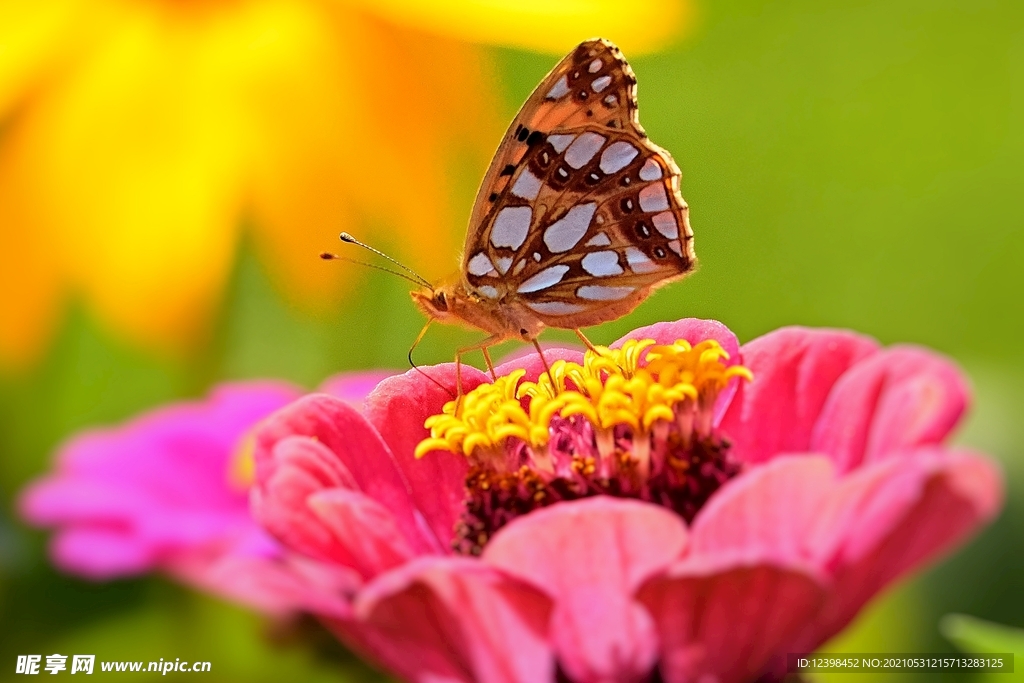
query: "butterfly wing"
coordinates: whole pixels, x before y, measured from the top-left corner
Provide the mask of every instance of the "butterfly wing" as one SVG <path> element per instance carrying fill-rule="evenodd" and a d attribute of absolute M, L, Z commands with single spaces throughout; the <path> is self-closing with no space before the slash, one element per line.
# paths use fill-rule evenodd
<path fill-rule="evenodd" d="M 523 306 L 548 326 L 572 328 L 591 325 L 620 317 L 634 308 L 654 287 L 686 275 L 696 266 L 686 205 L 679 193 L 679 170 L 667 152 L 649 141 L 638 121 L 634 75 L 616 47 L 604 39 L 582 43 L 543 80 L 512 123 L 479 191 L 463 257 L 463 273 L 469 287 L 482 297 Z"/>
<path fill-rule="evenodd" d="M 534 90 L 510 125 L 484 177 L 477 195 L 470 222 L 472 228 L 484 226 L 488 215 L 493 215 L 495 203 L 510 186 L 512 170 L 520 167 L 528 151 L 556 129 L 570 129 L 592 124 L 623 129 L 631 128 L 644 135 L 637 118 L 636 91 L 636 78 L 617 47 L 602 38 L 585 42 L 560 61 Z M 470 229 L 466 246 L 471 246 L 474 231 Z M 598 59 L 601 67 L 594 72 L 589 69 Z M 584 99 L 579 94 L 584 92 L 588 93 Z"/>

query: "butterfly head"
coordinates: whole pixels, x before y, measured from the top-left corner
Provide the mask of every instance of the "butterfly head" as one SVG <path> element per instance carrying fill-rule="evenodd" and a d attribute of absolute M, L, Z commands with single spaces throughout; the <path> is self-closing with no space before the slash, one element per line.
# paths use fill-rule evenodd
<path fill-rule="evenodd" d="M 498 301 L 483 297 L 469 289 L 458 279 L 430 289 L 415 290 L 410 293 L 415 304 L 429 319 L 444 323 L 455 323 L 477 328 L 499 339 L 519 339 L 530 341 L 539 335 L 544 326 L 536 317 L 524 314 L 515 306 L 504 306 Z"/>
<path fill-rule="evenodd" d="M 461 323 L 491 331 L 492 325 L 488 324 L 488 307 L 482 306 L 456 282 L 449 282 L 430 289 L 412 290 L 410 294 L 417 307 L 430 319 L 446 324 Z"/>
<path fill-rule="evenodd" d="M 443 321 L 450 316 L 449 303 L 450 287 L 442 286 L 431 290 L 414 290 L 410 292 L 412 299 L 417 306 L 428 318 Z"/>

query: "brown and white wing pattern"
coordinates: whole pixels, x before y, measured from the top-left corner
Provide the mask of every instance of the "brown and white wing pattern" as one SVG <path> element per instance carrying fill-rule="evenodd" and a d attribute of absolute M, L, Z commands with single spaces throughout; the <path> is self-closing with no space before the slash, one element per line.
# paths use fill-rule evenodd
<path fill-rule="evenodd" d="M 687 207 L 679 192 L 679 170 L 668 152 L 650 142 L 638 123 L 635 90 L 636 79 L 616 47 L 603 39 L 583 43 L 543 80 L 512 123 L 479 192 L 464 253 L 463 274 L 470 288 L 482 297 L 512 306 L 523 306 L 548 326 L 570 328 L 597 324 L 626 314 L 657 286 L 686 275 L 696 267 Z"/>
<path fill-rule="evenodd" d="M 493 214 L 494 205 L 510 186 L 515 169 L 519 168 L 528 151 L 556 129 L 572 129 L 587 125 L 632 130 L 645 137 L 637 119 L 636 78 L 617 47 L 605 40 L 598 39 L 583 43 L 559 62 L 534 90 L 512 122 L 496 152 L 480 186 L 471 216 L 467 247 L 474 237 L 473 233 L 484 225 L 488 216 Z"/>

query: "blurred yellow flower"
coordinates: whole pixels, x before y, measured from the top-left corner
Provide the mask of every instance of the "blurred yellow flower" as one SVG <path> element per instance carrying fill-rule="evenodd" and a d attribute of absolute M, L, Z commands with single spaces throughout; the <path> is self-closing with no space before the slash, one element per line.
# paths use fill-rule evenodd
<path fill-rule="evenodd" d="M 611 39 L 629 56 L 636 56 L 663 47 L 679 34 L 680 29 L 691 24 L 692 6 L 682 0 L 514 0 L 449 0 L 445 2 L 425 2 L 421 0 L 347 0 L 347 4 L 364 8 L 399 24 L 428 30 L 469 41 L 529 49 L 562 55 L 583 40 L 599 36 Z"/>
<path fill-rule="evenodd" d="M 135 342 L 162 349 L 179 349 L 196 339 L 217 303 L 245 227 L 276 281 L 297 299 L 323 303 L 336 300 L 351 269 L 323 267 L 314 257 L 344 229 L 367 236 L 367 224 L 392 231 L 369 237 L 434 275 L 453 265 L 467 210 L 451 210 L 450 160 L 467 152 L 482 168 L 502 129 L 487 56 L 467 40 L 560 51 L 598 31 L 642 52 L 664 43 L 682 15 L 680 1 L 639 0 L 645 15 L 600 1 L 548 2 L 293 0 L 0 0 L 0 367 L 18 365 L 37 356 L 56 327 L 69 294 L 80 297 L 106 324 Z"/>

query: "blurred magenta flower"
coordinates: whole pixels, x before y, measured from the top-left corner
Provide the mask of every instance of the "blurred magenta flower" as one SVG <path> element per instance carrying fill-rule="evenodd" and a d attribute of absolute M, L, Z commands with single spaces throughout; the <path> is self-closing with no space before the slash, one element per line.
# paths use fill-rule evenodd
<path fill-rule="evenodd" d="M 464 398 L 454 402 L 455 367 L 445 365 L 386 379 L 369 395 L 364 413 L 331 396 L 308 395 L 276 413 L 256 430 L 257 485 L 253 492 L 253 512 L 290 553 L 350 575 L 348 589 L 323 592 L 312 608 L 349 646 L 411 681 L 637 681 L 657 670 L 664 681 L 745 681 L 781 675 L 780 657 L 791 651 L 812 650 L 843 628 L 872 596 L 894 580 L 960 543 L 998 512 L 1002 496 L 1001 476 L 989 459 L 942 444 L 968 404 L 966 384 L 952 363 L 926 349 L 887 347 L 849 332 L 785 328 L 743 345 L 720 323 L 690 319 L 639 329 L 601 352 L 548 351 L 549 376 L 536 355 L 500 366 L 496 382 L 463 367 Z"/>
<path fill-rule="evenodd" d="M 95 579 L 105 579 L 161 570 L 185 582 L 273 613 L 290 610 L 301 604 L 306 585 L 330 578 L 297 558 L 286 558 L 279 544 L 254 522 L 249 512 L 248 492 L 253 476 L 251 431 L 261 419 L 303 395 L 301 389 L 283 382 L 255 381 L 224 384 L 214 389 L 207 399 L 162 407 L 138 417 L 121 426 L 89 431 L 72 438 L 59 452 L 55 471 L 30 485 L 21 495 L 21 515 L 35 525 L 57 527 L 52 544 L 53 561 L 65 571 Z M 359 404 L 386 372 L 372 372 L 335 376 L 320 388 L 340 400 Z"/>

